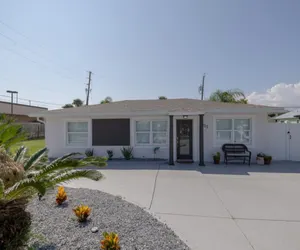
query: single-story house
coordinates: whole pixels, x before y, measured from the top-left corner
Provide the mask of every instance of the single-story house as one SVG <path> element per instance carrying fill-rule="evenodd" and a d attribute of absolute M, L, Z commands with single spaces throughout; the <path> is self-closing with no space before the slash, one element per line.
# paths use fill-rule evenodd
<path fill-rule="evenodd" d="M 276 117 L 273 117 L 272 119 L 279 123 L 300 123 L 300 110 L 295 110 L 288 112 L 284 114 L 280 115 Z"/>
<path fill-rule="evenodd" d="M 166 100 L 133 100 L 117 101 L 111 103 L 48 111 L 31 114 L 31 116 L 45 118 L 46 144 L 49 150 L 49 157 L 58 157 L 70 152 L 85 152 L 86 149 L 93 148 L 95 155 L 106 156 L 108 150 L 113 150 L 115 158 L 123 157 L 120 148 L 129 146 L 133 147 L 134 158 L 154 158 L 154 147 L 159 147 L 156 157 L 166 159 L 172 164 L 176 161 L 184 160 L 198 162 L 201 166 L 206 161 L 212 161 L 212 153 L 219 151 L 223 143 L 242 143 L 248 146 L 254 154 L 263 151 L 267 148 L 268 113 L 281 113 L 283 108 L 246 104 L 238 104 L 203 101 L 195 99 L 168 99 Z"/>

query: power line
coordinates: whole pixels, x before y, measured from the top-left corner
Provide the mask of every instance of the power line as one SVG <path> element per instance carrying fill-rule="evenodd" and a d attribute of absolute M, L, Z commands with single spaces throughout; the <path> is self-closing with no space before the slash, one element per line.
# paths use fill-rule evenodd
<path fill-rule="evenodd" d="M 38 103 L 51 105 L 56 106 L 63 106 L 63 104 L 53 103 L 41 101 L 29 99 L 23 98 L 17 98 L 20 100 L 33 102 Z M 2 97 L 10 98 L 10 96 L 6 95 L 0 95 Z"/>
<path fill-rule="evenodd" d="M 44 55 L 42 55 L 39 53 L 23 45 L 21 47 L 24 49 L 29 51 L 34 54 L 39 56 L 49 63 L 51 64 L 55 64 L 56 63 L 52 60 L 48 58 Z M 13 28 L 7 24 L 0 20 L 0 23 L 16 33 L 29 40 L 32 40 L 27 37 L 27 36 Z M 0 35 L 4 37 L 14 43 L 14 45 L 17 45 L 17 43 L 20 47 L 20 43 L 17 42 L 17 41 L 10 37 L 2 33 L 0 33 Z M 60 75 L 60 76 L 69 78 L 70 79 L 75 79 L 68 76 L 64 76 L 59 73 L 56 70 L 55 73 Z M 70 70 L 64 67 L 64 70 L 68 71 L 68 72 L 73 74 Z M 46 47 L 40 45 L 36 43 L 39 47 L 44 48 Z M 76 72 L 78 71 L 77 69 Z"/>

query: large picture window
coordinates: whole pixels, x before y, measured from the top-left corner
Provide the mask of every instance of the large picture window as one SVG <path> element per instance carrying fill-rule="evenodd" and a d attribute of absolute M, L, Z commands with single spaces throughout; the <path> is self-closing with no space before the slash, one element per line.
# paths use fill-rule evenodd
<path fill-rule="evenodd" d="M 155 121 L 136 121 L 136 127 L 135 125 L 136 131 L 136 144 L 141 145 L 152 145 L 150 144 L 159 145 L 167 144 L 167 121 L 163 120 L 159 120 Z"/>
<path fill-rule="evenodd" d="M 231 119 L 225 118 L 227 119 L 216 119 L 216 127 L 215 125 L 216 130 L 215 133 L 216 143 L 222 145 L 220 144 L 229 143 L 241 143 L 251 145 L 252 143 L 252 123 L 251 119 Z"/>
<path fill-rule="evenodd" d="M 78 147 L 82 146 L 84 147 L 88 146 L 88 122 L 67 122 L 67 146 L 73 146 Z"/>

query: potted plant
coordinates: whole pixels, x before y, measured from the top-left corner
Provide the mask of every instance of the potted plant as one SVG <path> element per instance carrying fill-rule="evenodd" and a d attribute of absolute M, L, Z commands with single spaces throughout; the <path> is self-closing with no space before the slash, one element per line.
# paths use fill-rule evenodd
<path fill-rule="evenodd" d="M 220 162 L 221 155 L 220 152 L 217 152 L 213 154 L 214 165 L 215 164 L 219 164 Z"/>
<path fill-rule="evenodd" d="M 264 157 L 264 164 L 266 165 L 270 165 L 272 160 L 272 156 L 266 155 Z"/>
<path fill-rule="evenodd" d="M 257 153 L 256 161 L 258 165 L 264 165 L 265 163 L 264 159 L 265 155 L 264 153 L 259 153 L 258 155 Z"/>

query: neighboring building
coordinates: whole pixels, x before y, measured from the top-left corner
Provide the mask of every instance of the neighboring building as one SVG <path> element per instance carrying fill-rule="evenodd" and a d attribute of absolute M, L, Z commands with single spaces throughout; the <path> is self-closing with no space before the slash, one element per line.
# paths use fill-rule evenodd
<path fill-rule="evenodd" d="M 239 104 L 223 103 L 190 99 L 169 99 L 165 100 L 129 100 L 89 106 L 32 113 L 32 117 L 44 117 L 46 124 L 46 144 L 49 150 L 48 157 L 58 157 L 70 152 L 83 152 L 88 148 L 93 148 L 95 155 L 107 155 L 106 150 L 113 150 L 115 158 L 123 157 L 120 150 L 124 145 L 133 147 L 134 158 L 153 158 L 153 148 L 160 147 L 155 157 L 167 159 L 171 165 L 175 161 L 182 160 L 197 161 L 201 165 L 206 161 L 211 161 L 213 152 L 221 151 L 220 147 L 225 143 L 244 143 L 252 151 L 254 160 L 257 152 L 264 152 L 268 146 L 267 136 L 268 132 L 268 114 L 284 112 L 283 108 L 246 104 Z"/>
<path fill-rule="evenodd" d="M 16 120 L 18 122 L 35 122 L 37 119 L 33 117 L 32 117 L 27 116 L 31 113 L 38 112 L 47 111 L 47 108 L 35 106 L 25 105 L 23 104 L 13 103 L 13 115 L 12 115 Z M 5 114 L 9 116 L 11 116 L 11 106 L 12 106 L 11 102 L 8 102 L 0 101 L 0 114 Z"/>
<path fill-rule="evenodd" d="M 300 110 L 295 110 L 288 112 L 284 114 L 280 115 L 276 117 L 271 118 L 276 121 L 274 122 L 283 123 L 300 123 Z"/>

